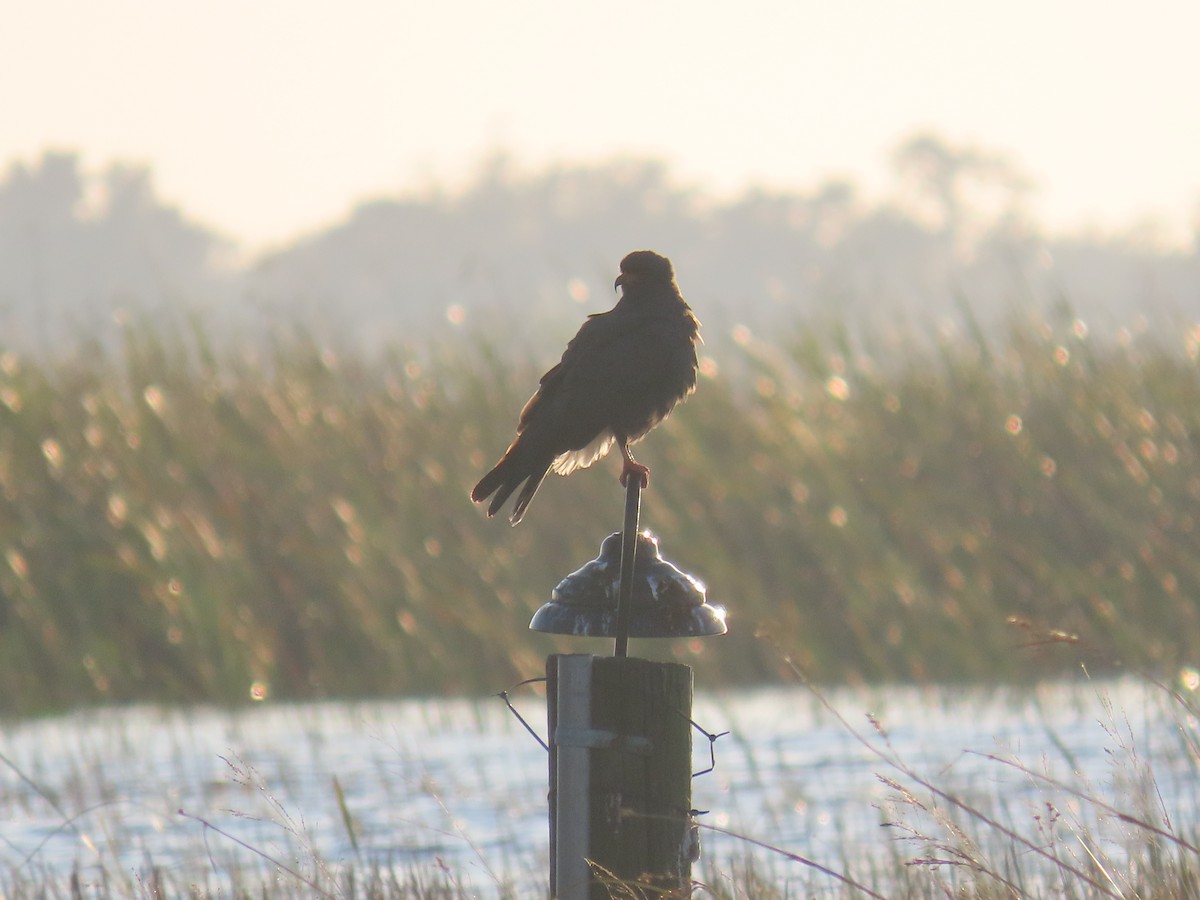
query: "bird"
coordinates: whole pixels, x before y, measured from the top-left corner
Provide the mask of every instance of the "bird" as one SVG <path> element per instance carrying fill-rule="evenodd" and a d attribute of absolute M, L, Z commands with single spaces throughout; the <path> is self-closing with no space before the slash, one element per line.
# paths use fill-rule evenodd
<path fill-rule="evenodd" d="M 619 482 L 627 487 L 629 477 L 637 477 L 644 489 L 649 483 L 649 469 L 635 460 L 628 448 L 668 416 L 675 406 L 695 390 L 698 370 L 697 349 L 700 323 L 680 293 L 669 258 L 647 249 L 626 254 L 613 287 L 622 291 L 613 309 L 590 315 L 567 346 L 559 362 L 542 376 L 536 391 L 521 410 L 514 440 L 494 467 L 475 485 L 470 498 L 479 504 L 491 497 L 487 516 L 492 518 L 519 487 L 509 520 L 518 525 L 548 471 L 566 475 L 605 456 L 615 443 L 624 459 Z"/>

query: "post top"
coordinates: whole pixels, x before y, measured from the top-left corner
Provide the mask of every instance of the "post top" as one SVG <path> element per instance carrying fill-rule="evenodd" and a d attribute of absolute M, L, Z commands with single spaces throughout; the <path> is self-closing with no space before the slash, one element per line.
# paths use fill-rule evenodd
<path fill-rule="evenodd" d="M 664 638 L 714 635 L 726 633 L 725 609 L 707 604 L 705 584 L 662 557 L 657 538 L 647 530 L 637 534 L 637 550 L 633 577 L 632 614 L 629 635 L 637 638 L 657 637 Z M 562 580 L 553 590 L 551 600 L 540 608 L 530 623 L 531 630 L 584 637 L 615 637 L 622 535 L 618 532 L 605 537 L 599 555 Z"/>

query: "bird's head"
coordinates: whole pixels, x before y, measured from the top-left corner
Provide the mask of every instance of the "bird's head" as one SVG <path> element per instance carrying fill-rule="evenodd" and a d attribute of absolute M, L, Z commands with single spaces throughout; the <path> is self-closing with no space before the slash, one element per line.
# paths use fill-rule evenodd
<path fill-rule="evenodd" d="M 620 263 L 620 274 L 614 282 L 614 289 L 623 286 L 627 289 L 642 282 L 653 283 L 671 283 L 673 279 L 673 268 L 668 258 L 649 250 L 640 250 L 629 253 Z"/>

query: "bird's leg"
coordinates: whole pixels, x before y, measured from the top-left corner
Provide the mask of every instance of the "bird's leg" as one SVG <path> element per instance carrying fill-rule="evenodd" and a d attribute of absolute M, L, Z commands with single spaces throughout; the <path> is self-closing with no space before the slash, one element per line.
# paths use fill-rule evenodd
<path fill-rule="evenodd" d="M 636 462 L 629 450 L 625 439 L 619 439 L 618 441 L 623 460 L 623 467 L 619 479 L 622 486 L 627 487 L 628 478 L 632 475 L 636 475 L 640 480 L 642 489 L 648 488 L 649 482 L 649 468 Z"/>

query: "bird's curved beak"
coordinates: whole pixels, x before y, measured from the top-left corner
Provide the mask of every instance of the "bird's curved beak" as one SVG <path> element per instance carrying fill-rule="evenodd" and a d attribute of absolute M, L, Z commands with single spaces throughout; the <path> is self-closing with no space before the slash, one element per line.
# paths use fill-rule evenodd
<path fill-rule="evenodd" d="M 614 284 L 614 292 L 625 283 L 625 275 L 621 274 L 615 279 Z"/>

